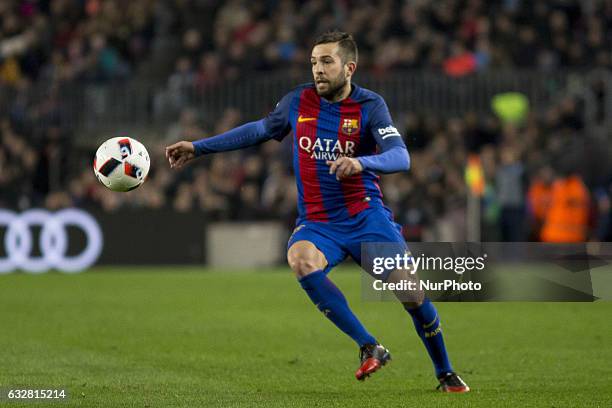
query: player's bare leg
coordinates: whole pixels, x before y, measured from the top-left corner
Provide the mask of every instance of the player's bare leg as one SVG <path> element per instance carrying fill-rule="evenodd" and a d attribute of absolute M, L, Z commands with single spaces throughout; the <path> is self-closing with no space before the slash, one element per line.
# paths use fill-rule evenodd
<path fill-rule="evenodd" d="M 303 240 L 294 243 L 289 249 L 287 256 L 288 262 L 306 293 L 321 312 L 340 329 L 354 340 L 360 346 L 360 366 L 355 374 L 358 380 L 363 380 L 383 366 L 391 359 L 389 351 L 379 344 L 376 340 L 364 327 L 350 309 L 345 297 L 341 292 L 326 275 L 326 269 L 328 262 L 325 256 L 312 242 Z"/>

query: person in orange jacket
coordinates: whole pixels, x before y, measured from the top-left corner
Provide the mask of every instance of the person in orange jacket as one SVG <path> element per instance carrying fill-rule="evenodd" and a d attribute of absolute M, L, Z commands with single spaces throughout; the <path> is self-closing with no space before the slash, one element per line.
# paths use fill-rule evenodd
<path fill-rule="evenodd" d="M 541 233 L 541 241 L 546 242 L 564 243 L 567 242 L 583 242 L 587 240 L 588 234 L 590 215 L 590 199 L 589 192 L 579 175 L 575 174 L 571 174 L 567 176 L 557 179 L 552 186 L 550 207 L 546 213 L 543 227 Z"/>
<path fill-rule="evenodd" d="M 536 175 L 530 183 L 527 194 L 528 212 L 530 220 L 529 231 L 529 237 L 531 241 L 539 241 L 542 229 L 546 216 L 551 204 L 552 194 L 552 187 L 554 179 L 554 174 L 553 170 L 548 164 L 539 169 Z"/>

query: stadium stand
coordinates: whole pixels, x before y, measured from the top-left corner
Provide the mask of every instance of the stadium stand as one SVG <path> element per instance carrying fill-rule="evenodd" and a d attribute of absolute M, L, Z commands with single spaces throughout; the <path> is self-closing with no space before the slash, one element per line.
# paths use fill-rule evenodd
<path fill-rule="evenodd" d="M 168 169 L 161 154 L 165 144 L 182 139 L 193 140 L 223 131 L 254 117 L 254 112 L 227 105 L 217 115 L 205 110 L 197 103 L 237 81 L 282 72 L 294 79 L 307 78 L 305 63 L 313 35 L 333 27 L 351 28 L 360 46 L 360 71 L 384 84 L 385 78 L 405 72 L 425 72 L 456 82 L 503 68 L 553 74 L 564 69 L 581 74 L 597 68 L 606 75 L 589 84 L 588 95 L 564 86 L 554 91 L 554 102 L 528 112 L 523 121 L 509 124 L 489 111 L 440 112 L 392 108 L 393 117 L 405 137 L 413 162 L 410 173 L 385 176 L 381 181 L 386 200 L 403 226 L 406 239 L 452 241 L 465 236 L 465 163 L 468 152 L 480 154 L 487 183 L 483 200 L 483 240 L 515 240 L 540 239 L 539 229 L 545 224 L 546 210 L 537 205 L 533 191 L 547 192 L 554 180 L 577 179 L 589 188 L 587 238 L 608 240 L 612 178 L 607 143 L 611 131 L 594 125 L 606 123 L 610 94 L 612 1 L 555 1 L 550 2 L 429 0 L 372 2 L 364 1 L 276 1 L 270 2 L 182 0 L 168 2 L 137 0 L 128 2 L 92 0 L 8 1 L 0 3 L 0 206 L 23 208 L 41 205 L 52 209 L 70 205 L 95 206 L 111 212 L 126 207 L 196 211 L 213 220 L 278 218 L 290 223 L 295 214 L 295 188 L 291 173 L 287 143 L 270 142 L 258 148 L 207 159 L 179 175 Z M 111 91 L 147 83 L 146 91 L 123 112 L 136 119 L 140 110 L 161 120 L 147 143 L 154 164 L 147 184 L 127 197 L 105 190 L 93 177 L 90 161 L 96 143 L 83 136 L 88 124 L 80 120 L 84 97 L 93 113 L 118 100 Z M 263 114 L 276 101 L 270 100 L 256 112 Z"/>

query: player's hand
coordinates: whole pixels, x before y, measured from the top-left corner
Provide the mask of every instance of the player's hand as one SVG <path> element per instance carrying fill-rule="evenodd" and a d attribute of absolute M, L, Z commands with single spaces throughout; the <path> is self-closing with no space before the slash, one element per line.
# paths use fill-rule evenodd
<path fill-rule="evenodd" d="M 348 157 L 341 157 L 333 161 L 326 161 L 326 164 L 330 166 L 329 174 L 336 174 L 336 179 L 340 180 L 362 172 L 363 168 L 361 164 L 357 159 Z"/>
<path fill-rule="evenodd" d="M 192 142 L 185 141 L 181 141 L 165 148 L 165 154 L 171 168 L 179 168 L 196 157 L 195 154 L 195 150 L 194 146 Z"/>

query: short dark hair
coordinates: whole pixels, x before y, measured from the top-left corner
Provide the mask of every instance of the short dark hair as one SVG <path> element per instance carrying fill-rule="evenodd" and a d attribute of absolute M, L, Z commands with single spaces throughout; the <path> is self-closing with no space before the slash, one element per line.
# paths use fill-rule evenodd
<path fill-rule="evenodd" d="M 350 61 L 354 61 L 356 64 L 358 60 L 358 51 L 356 42 L 351 35 L 345 32 L 337 31 L 328 31 L 318 36 L 315 40 L 314 46 L 322 44 L 333 43 L 338 43 L 340 56 L 344 64 Z"/>

